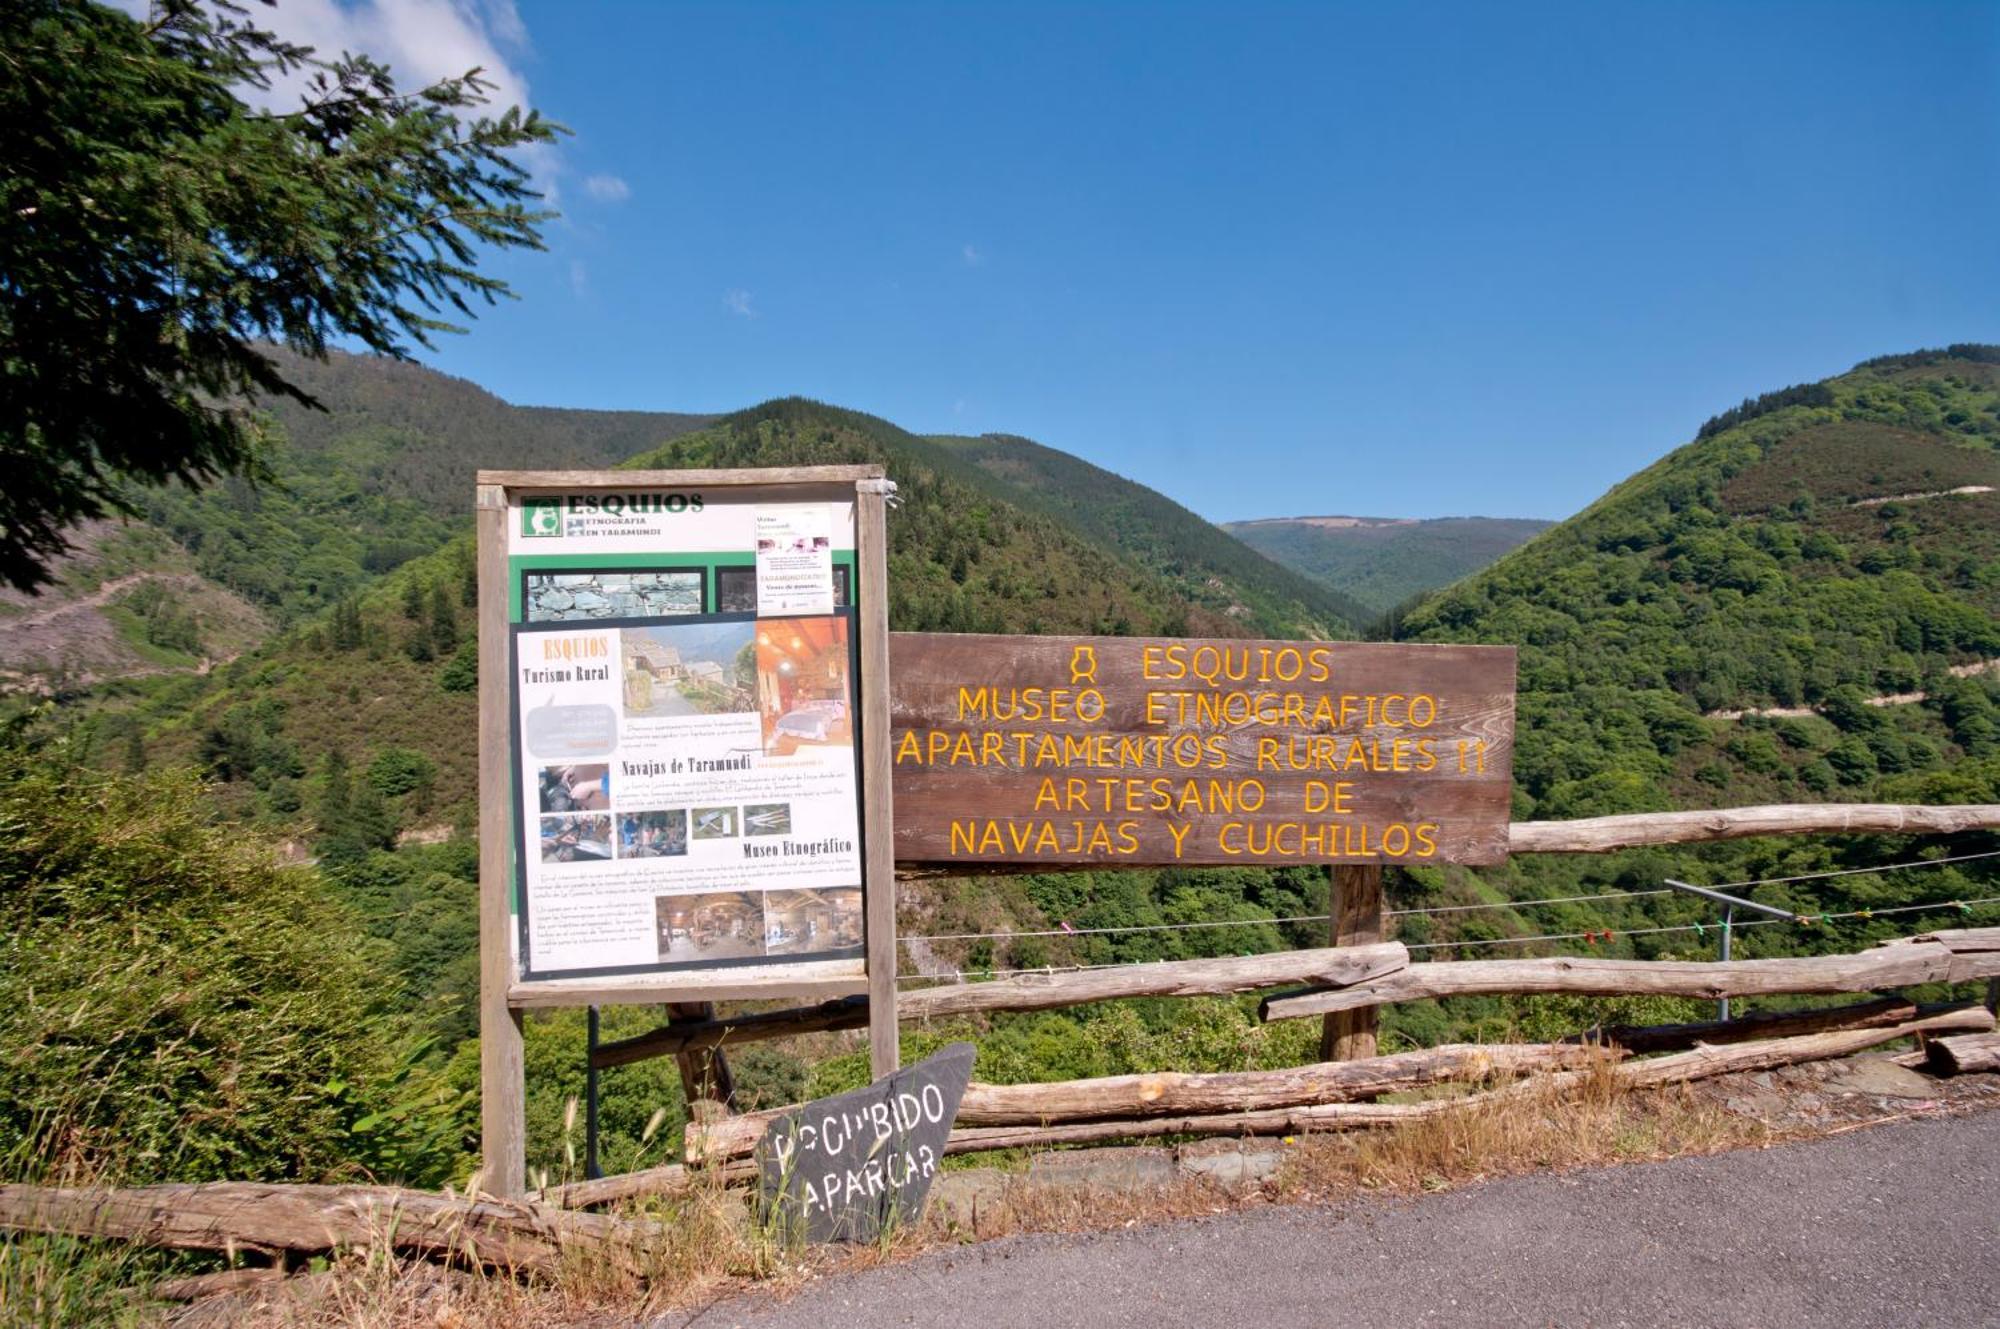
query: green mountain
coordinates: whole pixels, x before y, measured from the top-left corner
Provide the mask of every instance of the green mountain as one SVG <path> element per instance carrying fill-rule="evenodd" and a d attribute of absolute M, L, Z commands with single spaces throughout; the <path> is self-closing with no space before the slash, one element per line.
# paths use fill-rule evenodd
<path fill-rule="evenodd" d="M 1873 360 L 1826 382 L 1771 394 L 1718 417 L 1694 441 L 1619 485 L 1587 510 L 1410 612 L 1401 631 L 1407 640 L 1516 642 L 1520 647 L 1520 735 L 1515 768 L 1523 809 L 1552 818 L 1673 806 L 1866 797 L 1910 785 L 1903 777 L 1994 754 L 2000 731 L 1990 662 L 2000 657 L 2000 347 L 1958 346 Z M 1723 718 L 1739 710 L 1799 712 Z"/>
<path fill-rule="evenodd" d="M 1160 573 L 1212 592 L 1225 591 L 1236 598 L 1227 611 L 1243 621 L 1264 625 L 1297 618 L 1299 609 L 1357 626 L 1372 622 L 1381 608 L 1264 556 L 1160 493 L 1079 458 L 1018 436 L 990 434 L 978 437 L 934 436 L 931 440 L 977 468 L 974 482 L 986 492 L 1075 528 L 1100 545 L 1117 550 Z"/>
<path fill-rule="evenodd" d="M 1382 614 L 1422 593 L 1439 588 L 1486 567 L 1553 524 L 1533 519 L 1462 517 L 1424 519 L 1333 516 L 1253 519 L 1223 524 L 1223 529 L 1269 558 Z"/>

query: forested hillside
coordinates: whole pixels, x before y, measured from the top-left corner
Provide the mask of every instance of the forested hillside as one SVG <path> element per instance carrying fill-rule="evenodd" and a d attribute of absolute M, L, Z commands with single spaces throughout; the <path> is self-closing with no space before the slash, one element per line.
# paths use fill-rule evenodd
<path fill-rule="evenodd" d="M 1359 626 L 1355 607 L 1280 569 L 1157 493 L 1053 450 L 1021 440 L 957 440 L 920 438 L 872 416 L 792 398 L 755 407 L 634 460 L 631 465 L 666 467 L 881 461 L 904 489 L 892 526 L 892 621 L 898 628 L 970 631 L 1094 631 L 1114 634 L 1351 637 Z M 996 452 L 1035 457 L 1043 478 L 1022 484 L 987 469 Z M 1060 622 L 1096 627 L 1033 627 Z"/>
<path fill-rule="evenodd" d="M 272 349 L 288 376 L 325 408 L 317 411 L 280 397 L 263 403 L 272 421 L 269 479 L 259 485 L 236 479 L 198 492 L 176 486 L 148 491 L 141 499 L 149 519 L 190 550 L 201 573 L 290 621 L 324 608 L 415 556 L 433 551 L 468 522 L 474 471 L 484 468 L 603 467 L 708 422 L 712 417 L 654 412 L 612 412 L 515 406 L 472 384 L 415 364 L 335 352 L 325 364 Z"/>
<path fill-rule="evenodd" d="M 1269 558 L 1309 578 L 1354 598 L 1376 614 L 1383 614 L 1419 594 L 1438 589 L 1482 569 L 1553 524 L 1544 520 L 1474 517 L 1417 519 L 1334 516 L 1287 517 L 1225 523 L 1223 529 Z"/>
<path fill-rule="evenodd" d="M 311 409 L 285 398 L 264 401 L 268 423 L 262 480 L 231 478 L 199 492 L 172 485 L 134 493 L 142 521 L 94 523 L 55 568 L 57 583 L 39 598 L 0 597 L 0 622 L 12 617 L 17 629 L 0 640 L 0 687 L 59 695 L 107 679 L 185 672 L 234 657 L 270 630 L 323 612 L 413 558 L 435 551 L 468 523 L 473 472 L 481 467 L 603 467 L 712 420 L 708 416 L 519 407 L 467 382 L 411 363 L 335 352 L 325 364 L 269 347 L 288 375 L 326 409 Z"/>
<path fill-rule="evenodd" d="M 1250 606 L 1259 624 L 1297 618 L 1299 605 L 1326 618 L 1359 627 L 1368 624 L 1380 610 L 1360 597 L 1342 593 L 1337 583 L 1305 577 L 1265 556 L 1158 492 L 1071 455 L 1016 436 L 991 434 L 978 437 L 935 436 L 932 440 L 974 465 L 976 485 L 1027 510 L 1047 514 L 1165 575 L 1202 587 L 1225 586 Z"/>

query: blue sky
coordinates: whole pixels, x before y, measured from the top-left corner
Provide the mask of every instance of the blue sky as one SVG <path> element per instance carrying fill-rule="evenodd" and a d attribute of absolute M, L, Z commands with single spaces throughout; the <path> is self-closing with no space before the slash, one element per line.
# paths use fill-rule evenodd
<path fill-rule="evenodd" d="M 1214 520 L 1295 513 L 1569 515 L 1743 396 L 1839 371 L 1870 355 L 2000 335 L 2000 4 L 1173 6 L 620 4 L 460 1 L 454 12 L 505 59 L 507 80 L 576 134 L 539 167 L 564 208 L 546 253 L 496 262 L 522 295 L 424 359 L 520 403 L 720 411 L 794 392 L 869 411 L 919 432 L 1019 432 L 1150 484 Z"/>

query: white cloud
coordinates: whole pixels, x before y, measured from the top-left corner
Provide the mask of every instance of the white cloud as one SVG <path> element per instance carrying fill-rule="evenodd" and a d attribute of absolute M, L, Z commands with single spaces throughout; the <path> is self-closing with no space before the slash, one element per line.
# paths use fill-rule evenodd
<path fill-rule="evenodd" d="M 591 197 L 600 201 L 611 202 L 621 202 L 629 198 L 631 192 L 628 183 L 620 176 L 609 174 L 592 174 L 585 179 L 584 188 Z"/>
<path fill-rule="evenodd" d="M 739 288 L 733 288 L 723 293 L 722 302 L 725 309 L 738 316 L 748 319 L 758 318 L 758 312 L 753 303 L 752 292 Z"/>
<path fill-rule="evenodd" d="M 581 259 L 572 259 L 569 265 L 569 273 L 573 294 L 579 298 L 586 296 L 589 290 L 589 273 L 586 265 Z"/>
<path fill-rule="evenodd" d="M 528 50 L 530 44 L 525 24 L 521 18 L 514 0 L 483 0 L 478 9 L 484 12 L 488 29 L 501 41 L 520 50 Z"/>
<path fill-rule="evenodd" d="M 985 260 L 985 254 L 972 243 L 966 243 L 962 248 L 962 256 L 966 265 L 974 267 L 981 266 Z"/>

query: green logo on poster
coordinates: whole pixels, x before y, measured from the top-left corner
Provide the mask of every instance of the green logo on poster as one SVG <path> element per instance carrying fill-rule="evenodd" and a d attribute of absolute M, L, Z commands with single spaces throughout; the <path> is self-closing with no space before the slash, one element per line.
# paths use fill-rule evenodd
<path fill-rule="evenodd" d="M 560 537 L 563 533 L 560 498 L 532 498 L 524 500 L 522 511 L 522 535 L 528 537 Z"/>

